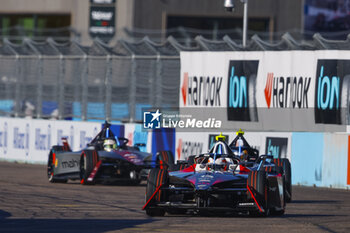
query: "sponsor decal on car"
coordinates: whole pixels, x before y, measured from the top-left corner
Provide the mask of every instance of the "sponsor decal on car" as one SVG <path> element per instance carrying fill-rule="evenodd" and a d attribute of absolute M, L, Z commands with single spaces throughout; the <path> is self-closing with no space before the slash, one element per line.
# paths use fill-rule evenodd
<path fill-rule="evenodd" d="M 62 161 L 61 164 L 62 168 L 68 168 L 79 167 L 79 161 L 75 159 L 71 159 L 71 160 Z"/>

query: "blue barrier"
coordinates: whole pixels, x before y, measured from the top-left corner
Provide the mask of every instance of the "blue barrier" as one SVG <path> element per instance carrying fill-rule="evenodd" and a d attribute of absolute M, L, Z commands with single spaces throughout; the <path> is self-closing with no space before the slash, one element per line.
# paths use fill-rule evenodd
<path fill-rule="evenodd" d="M 128 119 L 129 117 L 129 108 L 128 104 L 124 103 L 112 103 L 111 106 L 111 119 Z"/>
<path fill-rule="evenodd" d="M 292 133 L 292 157 L 291 161 L 292 165 L 292 180 L 293 184 L 298 184 L 312 186 L 310 185 L 322 186 L 323 170 L 323 165 L 324 143 L 324 137 L 323 133 Z"/>
<path fill-rule="evenodd" d="M 12 113 L 14 106 L 14 101 L 12 100 L 0 100 L 0 112 L 11 113 Z"/>
<path fill-rule="evenodd" d="M 324 135 L 324 142 L 323 167 L 322 186 L 327 187 L 332 187 L 341 188 L 346 187 L 347 179 L 348 142 L 348 134 L 332 134 L 328 133 Z"/>

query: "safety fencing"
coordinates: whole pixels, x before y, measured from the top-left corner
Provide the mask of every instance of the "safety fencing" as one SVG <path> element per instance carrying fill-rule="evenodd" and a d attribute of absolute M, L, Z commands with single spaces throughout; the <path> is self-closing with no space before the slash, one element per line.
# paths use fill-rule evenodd
<path fill-rule="evenodd" d="M 97 39 L 89 48 L 72 41 L 63 44 L 59 44 L 50 39 L 40 43 L 25 39 L 21 45 L 14 44 L 6 40 L 0 46 L 0 116 L 29 117 L 40 119 L 81 120 L 85 121 L 94 120 L 102 120 L 130 122 L 141 121 L 141 109 L 152 106 L 163 107 L 178 107 L 178 93 L 180 64 L 179 57 L 179 49 L 167 42 L 161 45 L 156 44 L 146 39 L 136 43 L 121 41 L 114 47 L 109 47 Z"/>

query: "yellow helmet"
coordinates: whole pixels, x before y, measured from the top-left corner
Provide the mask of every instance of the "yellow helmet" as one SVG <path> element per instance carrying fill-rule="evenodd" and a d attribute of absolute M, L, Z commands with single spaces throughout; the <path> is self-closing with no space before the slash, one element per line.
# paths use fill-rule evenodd
<path fill-rule="evenodd" d="M 116 141 L 113 139 L 105 139 L 103 144 L 104 150 L 109 151 L 114 150 L 112 149 L 116 149 Z"/>

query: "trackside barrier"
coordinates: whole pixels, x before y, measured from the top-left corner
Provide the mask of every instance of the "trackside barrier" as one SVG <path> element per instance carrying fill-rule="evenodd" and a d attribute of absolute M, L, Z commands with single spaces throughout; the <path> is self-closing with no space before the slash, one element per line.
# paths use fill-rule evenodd
<path fill-rule="evenodd" d="M 72 150 L 77 151 L 82 149 L 95 137 L 102 127 L 102 123 L 92 122 L 66 121 L 8 118 L 0 117 L 0 160 L 43 164 L 47 163 L 48 152 L 53 145 L 62 145 L 61 138 L 63 137 L 67 138 Z M 143 130 L 141 125 L 133 124 L 113 124 L 111 128 L 117 137 L 124 137 L 129 140 L 128 145 L 143 144 L 147 145 L 139 147 L 141 151 L 152 152 L 152 134 Z M 164 150 L 161 145 L 157 148 Z"/>
<path fill-rule="evenodd" d="M 263 154 L 271 154 L 277 158 L 289 158 L 292 164 L 292 181 L 294 185 L 299 185 L 340 188 L 350 188 L 350 149 L 349 145 L 350 137 L 349 133 L 312 133 L 300 132 L 296 133 L 264 132 L 247 132 L 245 136 L 248 142 Z M 5 118 L 0 118 L 0 160 L 46 164 L 49 150 L 52 145 L 61 144 L 61 137 L 67 137 L 72 150 L 81 150 L 100 130 L 103 124 L 94 122 L 85 122 Z M 129 138 L 129 145 L 146 144 L 146 147 L 141 147 L 141 151 L 152 152 L 163 150 L 171 150 L 175 156 L 175 160 L 186 159 L 189 155 L 207 152 L 215 139 L 220 132 L 215 133 L 201 132 L 203 133 L 183 132 L 175 133 L 175 130 L 144 131 L 140 124 L 115 124 L 112 128 L 118 136 Z M 235 136 L 234 132 L 230 133 L 225 133 L 228 142 L 232 141 Z"/>
<path fill-rule="evenodd" d="M 28 119 L 0 118 L 0 160 L 15 161 L 30 163 L 46 163 L 47 161 L 48 152 L 52 145 L 62 145 L 61 138 L 66 137 L 70 145 L 73 150 L 79 150 L 85 146 L 100 131 L 101 127 L 101 123 L 68 121 L 44 120 Z"/>
<path fill-rule="evenodd" d="M 350 183 L 348 177 L 350 173 L 349 156 L 349 135 L 346 133 L 293 133 L 292 138 L 292 180 L 293 184 L 297 184 L 311 186 L 342 188 L 350 188 Z"/>
<path fill-rule="evenodd" d="M 287 158 L 291 160 L 291 139 L 292 133 L 279 133 L 267 132 L 269 133 L 248 132 L 244 136 L 250 145 L 251 146 L 259 150 L 261 154 L 270 154 L 277 158 Z M 186 158 L 191 155 L 208 152 L 212 146 L 215 141 L 215 137 L 221 133 L 221 132 L 177 132 L 176 135 L 176 141 L 175 158 L 176 160 L 180 159 L 182 160 Z M 231 132 L 223 132 L 222 134 L 226 136 L 226 140 L 229 144 L 236 136 L 234 131 Z"/>

